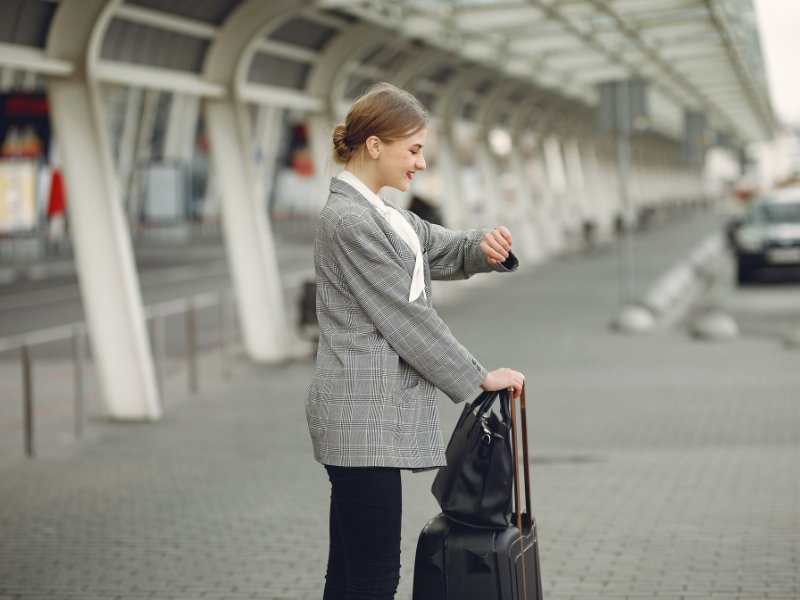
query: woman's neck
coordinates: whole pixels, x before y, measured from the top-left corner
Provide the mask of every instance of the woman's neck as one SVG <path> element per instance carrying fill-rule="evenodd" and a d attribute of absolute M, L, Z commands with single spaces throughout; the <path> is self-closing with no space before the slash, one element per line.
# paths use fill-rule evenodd
<path fill-rule="evenodd" d="M 354 164 L 356 161 L 352 161 L 346 165 L 345 170 L 351 173 L 355 176 L 369 189 L 376 195 L 383 186 L 380 182 L 377 174 L 374 169 L 367 168 L 362 164 Z"/>

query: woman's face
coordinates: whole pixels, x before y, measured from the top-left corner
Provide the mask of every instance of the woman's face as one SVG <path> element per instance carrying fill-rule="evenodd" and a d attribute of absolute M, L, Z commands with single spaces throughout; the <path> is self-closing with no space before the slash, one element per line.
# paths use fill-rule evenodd
<path fill-rule="evenodd" d="M 418 132 L 407 137 L 394 142 L 381 144 L 381 151 L 376 165 L 383 186 L 390 186 L 402 191 L 408 191 L 414 173 L 425 169 L 426 165 L 422 150 L 426 139 L 427 129 L 423 129 Z"/>

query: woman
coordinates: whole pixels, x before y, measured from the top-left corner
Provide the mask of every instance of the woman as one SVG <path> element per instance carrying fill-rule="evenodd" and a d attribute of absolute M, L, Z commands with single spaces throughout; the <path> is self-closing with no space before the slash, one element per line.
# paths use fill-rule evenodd
<path fill-rule="evenodd" d="M 455 232 L 427 222 L 376 196 L 381 187 L 390 186 L 406 192 L 415 173 L 426 168 L 423 156 L 428 120 L 424 107 L 411 95 L 385 83 L 374 86 L 351 106 L 344 124 L 333 129 L 334 160 L 347 166 L 331 183 L 329 198 L 320 215 L 315 240 L 317 310 L 321 331 L 315 377 L 307 393 L 306 412 L 316 460 L 325 465 L 332 487 L 330 517 L 330 549 L 324 599 L 393 599 L 399 582 L 401 514 L 401 469 L 423 470 L 445 466 L 445 453 L 436 404 L 436 387 L 457 403 L 472 397 L 479 387 L 489 391 L 514 387 L 518 396 L 524 376 L 507 368 L 489 372 L 453 337 L 432 306 L 430 281 L 463 279 L 480 272 L 516 270 L 518 261 L 510 251 L 512 238 L 507 229 Z"/>

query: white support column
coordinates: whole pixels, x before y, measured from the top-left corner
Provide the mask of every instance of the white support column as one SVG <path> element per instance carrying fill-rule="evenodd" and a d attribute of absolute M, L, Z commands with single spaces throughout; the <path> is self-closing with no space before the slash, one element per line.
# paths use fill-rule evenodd
<path fill-rule="evenodd" d="M 579 229 L 582 225 L 583 221 L 587 219 L 588 209 L 584 169 L 581 156 L 578 139 L 571 137 L 565 141 L 564 148 L 564 157 L 566 172 L 569 202 L 570 207 L 575 219 L 579 222 Z"/>
<path fill-rule="evenodd" d="M 603 186 L 599 163 L 593 141 L 584 141 L 579 148 L 584 177 L 584 218 L 590 222 L 594 229 L 594 241 L 604 240 L 603 230 L 602 215 L 607 189 Z"/>
<path fill-rule="evenodd" d="M 299 12 L 297 4 L 288 0 L 269 1 L 245 0 L 230 15 L 219 30 L 205 57 L 203 75 L 206 80 L 226 87 L 228 95 L 222 99 L 206 99 L 204 112 L 209 141 L 214 184 L 218 192 L 229 265 L 234 285 L 245 348 L 250 358 L 257 362 L 278 362 L 293 354 L 299 340 L 292 336 L 291 324 L 287 321 L 275 244 L 264 205 L 257 197 L 257 178 L 251 155 L 252 139 L 244 106 L 238 98 L 245 81 L 254 49 L 269 24 Z"/>
<path fill-rule="evenodd" d="M 225 239 L 233 280 L 235 285 L 244 341 L 249 356 L 256 362 L 276 362 L 287 357 L 288 332 L 274 242 L 264 206 L 255 197 L 255 179 L 248 150 L 251 142 L 245 136 L 238 107 L 231 100 L 207 100 L 205 113 L 211 153 L 220 192 Z"/>
<path fill-rule="evenodd" d="M 551 251 L 556 253 L 561 252 L 565 249 L 567 243 L 566 232 L 570 225 L 566 208 L 567 200 L 567 183 L 560 143 L 557 137 L 551 135 L 544 140 L 542 146 L 543 150 L 544 166 L 547 174 L 548 192 L 543 212 L 543 224 L 548 230 L 548 237 L 551 247 Z"/>
<path fill-rule="evenodd" d="M 561 250 L 563 237 L 560 233 L 554 222 L 552 213 L 555 202 L 554 195 L 548 178 L 541 140 L 537 139 L 535 148 L 532 155 L 529 159 L 526 171 L 535 183 L 534 187 L 533 198 L 535 220 L 534 222 L 543 250 L 544 256 L 549 257 Z"/>
<path fill-rule="evenodd" d="M 81 71 L 65 79 L 50 78 L 47 85 L 53 126 L 58 139 L 66 181 L 70 194 L 68 206 L 73 244 L 80 285 L 102 395 L 107 415 L 113 419 L 142 421 L 159 419 L 161 414 L 133 253 L 113 169 L 113 162 L 100 111 L 101 105 L 97 88 Z M 89 52 L 87 46 L 98 16 L 103 12 L 104 3 L 97 0 L 62 0 L 51 24 L 46 51 L 48 55 L 83 65 Z"/>
<path fill-rule="evenodd" d="M 175 161 L 189 165 L 193 156 L 200 106 L 200 98 L 196 95 L 173 92 L 170 106 L 164 145 L 163 158 L 168 161 Z"/>
<path fill-rule="evenodd" d="M 476 111 L 476 120 L 479 126 L 476 153 L 476 158 L 484 185 L 484 196 L 486 201 L 485 226 L 490 228 L 509 223 L 509 219 L 515 211 L 513 206 L 509 206 L 504 194 L 498 159 L 495 155 L 490 145 L 489 136 L 497 121 L 497 108 L 501 101 L 520 88 L 519 82 L 510 81 L 504 82 L 500 81 L 491 88 L 481 99 Z M 512 146 L 512 152 L 516 150 Z"/>
<path fill-rule="evenodd" d="M 256 184 L 255 198 L 256 202 L 267 209 L 269 199 L 272 193 L 274 182 L 278 149 L 285 110 L 281 107 L 271 106 L 259 106 L 257 112 L 256 121 L 254 129 L 254 138 L 252 142 L 255 152 L 259 158 L 255 166 Z"/>
<path fill-rule="evenodd" d="M 451 130 L 448 123 L 443 123 L 437 131 L 437 154 L 436 158 L 442 181 L 443 202 L 442 202 L 445 227 L 456 230 L 465 230 L 469 228 L 464 210 L 463 197 L 461 186 L 460 165 Z"/>
<path fill-rule="evenodd" d="M 437 163 L 441 171 L 444 197 L 443 203 L 445 224 L 449 229 L 466 230 L 473 226 L 465 208 L 465 198 L 462 186 L 462 170 L 453 133 L 455 114 L 459 105 L 458 100 L 463 91 L 476 83 L 477 79 L 485 76 L 485 71 L 480 66 L 466 69 L 455 75 L 441 92 L 431 113 L 438 123 L 437 134 Z"/>
<path fill-rule="evenodd" d="M 516 217 L 513 222 L 512 233 L 516 232 L 515 237 L 515 246 L 519 247 L 520 257 L 526 261 L 533 263 L 541 262 L 545 257 L 545 250 L 542 243 L 541 236 L 536 227 L 535 201 L 533 192 L 531 188 L 530 179 L 526 171 L 525 157 L 520 149 L 519 136 L 514 144 L 514 150 L 509 158 L 512 171 L 516 180 Z"/>
<path fill-rule="evenodd" d="M 516 236 L 520 257 L 533 264 L 543 261 L 546 257 L 547 253 L 538 222 L 541 203 L 541 193 L 539 189 L 543 182 L 537 180 L 532 170 L 534 161 L 537 154 L 535 134 L 528 130 L 537 94 L 532 94 L 520 100 L 510 117 L 509 122 L 512 138 L 512 152 L 509 158 L 511 171 L 515 179 L 516 187 L 515 206 L 516 210 L 514 226 L 521 234 Z"/>
<path fill-rule="evenodd" d="M 123 126 L 119 144 L 118 163 L 117 167 L 121 190 L 123 195 L 122 200 L 126 205 L 128 204 L 136 155 L 136 139 L 143 95 L 143 90 L 140 88 L 128 87 L 126 97 L 125 110 L 123 118 Z"/>
<path fill-rule="evenodd" d="M 152 154 L 152 144 L 157 114 L 158 103 L 162 92 L 155 90 L 146 90 L 143 94 L 143 105 L 138 127 L 133 166 L 130 178 L 130 186 L 128 192 L 127 212 L 131 223 L 139 222 L 146 179 L 146 174 L 143 170 L 149 162 Z"/>
<path fill-rule="evenodd" d="M 480 173 L 483 186 L 482 192 L 484 207 L 481 216 L 481 227 L 492 229 L 502 224 L 502 191 L 497 169 L 496 160 L 489 145 L 486 131 L 481 129 L 478 134 L 475 151 L 475 158 Z"/>
<path fill-rule="evenodd" d="M 330 179 L 342 169 L 330 157 L 333 149 L 332 136 L 334 125 L 334 119 L 328 112 L 309 115 L 307 123 L 308 127 L 308 137 L 309 149 L 313 160 L 318 189 L 318 201 L 320 210 L 327 200 L 329 192 Z"/>

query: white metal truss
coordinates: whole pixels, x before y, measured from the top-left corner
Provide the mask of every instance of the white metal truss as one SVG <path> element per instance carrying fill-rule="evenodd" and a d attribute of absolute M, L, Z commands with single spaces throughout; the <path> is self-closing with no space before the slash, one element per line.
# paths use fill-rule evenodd
<path fill-rule="evenodd" d="M 652 127 L 675 138 L 681 135 L 683 109 L 689 108 L 706 112 L 714 128 L 732 133 L 743 142 L 771 137 L 774 125 L 759 58 L 752 60 L 753 48 L 743 48 L 743 22 L 736 22 L 736 13 L 727 7 L 729 0 L 320 0 L 316 5 L 343 11 L 457 54 L 472 61 L 556 91 L 589 104 L 595 103 L 597 82 L 638 76 L 650 82 L 653 98 Z M 736 8 L 747 5 L 750 0 L 740 0 Z"/>
<path fill-rule="evenodd" d="M 596 102 L 596 86 L 600 81 L 637 77 L 649 81 L 652 128 L 673 138 L 682 137 L 684 109 L 705 111 L 713 128 L 733 135 L 740 143 L 769 138 L 775 125 L 764 80 L 757 37 L 747 21 L 752 0 L 318 0 L 296 7 L 295 15 L 342 32 L 352 26 L 342 12 L 396 33 L 400 39 L 424 41 L 427 51 L 418 55 L 435 61 L 435 52 L 464 59 L 523 82 L 531 83 L 591 106 Z M 229 93 L 204 75 L 103 59 L 98 52 L 103 39 L 96 39 L 88 61 L 96 79 L 218 98 Z M 113 18 L 211 42 L 218 37 L 221 26 L 117 0 L 108 0 L 102 19 L 107 25 Z M 49 56 L 37 49 L 2 43 L 0 47 L 0 66 L 62 77 L 74 72 L 76 66 L 61 57 Z M 322 109 L 321 100 L 304 90 L 282 90 L 246 80 L 240 75 L 238 80 L 243 97 L 252 102 L 274 102 L 315 111 Z M 320 52 L 267 38 L 266 29 L 245 53 L 250 60 L 256 52 L 314 66 L 320 59 Z M 393 74 L 373 65 L 358 68 L 371 77 L 392 78 Z M 414 73 L 414 64 L 407 64 L 406 73 Z"/>

